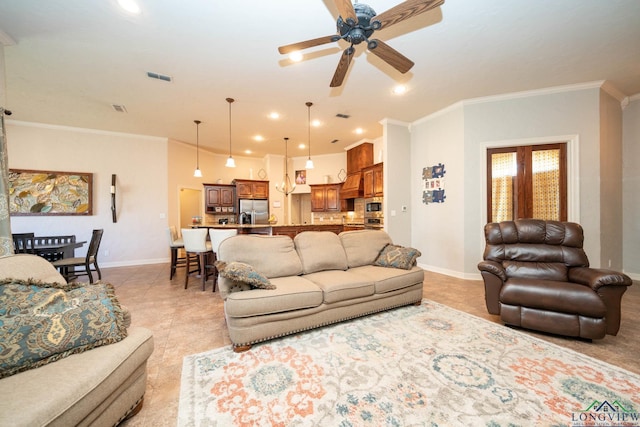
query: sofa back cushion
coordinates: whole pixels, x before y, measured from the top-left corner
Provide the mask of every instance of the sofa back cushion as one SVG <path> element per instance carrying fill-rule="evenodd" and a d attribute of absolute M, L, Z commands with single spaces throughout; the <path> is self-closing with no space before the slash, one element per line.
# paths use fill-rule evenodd
<path fill-rule="evenodd" d="M 349 268 L 353 268 L 373 264 L 382 250 L 387 244 L 391 244 L 392 240 L 386 232 L 381 230 L 357 230 L 353 231 L 342 232 L 339 236 L 346 255 Z"/>
<path fill-rule="evenodd" d="M 248 264 L 253 267 L 256 271 L 269 278 L 300 275 L 302 271 L 302 265 L 291 238 L 287 236 L 271 236 L 247 234 L 232 236 L 222 241 L 218 249 L 217 255 L 218 259 L 229 263 L 234 261 Z"/>
<path fill-rule="evenodd" d="M 303 273 L 306 274 L 327 270 L 345 270 L 348 268 L 347 257 L 339 236 L 333 232 L 325 231 L 306 231 L 297 234 L 294 240 L 295 246 L 302 264 Z"/>
<path fill-rule="evenodd" d="M 486 245 L 483 259 L 502 263 L 508 277 L 567 281 L 568 269 L 574 267 L 587 267 L 589 263 L 583 248 L 583 230 L 579 224 L 568 222 L 549 221 L 534 219 L 520 219 L 520 220 L 491 223 L 485 226 Z"/>
<path fill-rule="evenodd" d="M 39 281 L 49 283 L 56 283 L 67 284 L 64 278 L 49 261 L 37 255 L 25 254 L 17 254 L 0 258 L 0 278 L 11 278 L 23 280 L 33 279 Z"/>

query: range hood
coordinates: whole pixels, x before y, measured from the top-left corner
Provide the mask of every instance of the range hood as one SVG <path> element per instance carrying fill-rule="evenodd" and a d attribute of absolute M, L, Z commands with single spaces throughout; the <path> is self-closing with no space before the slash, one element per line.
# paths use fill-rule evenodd
<path fill-rule="evenodd" d="M 347 175 L 346 179 L 340 191 L 340 199 L 349 199 L 362 198 L 364 195 L 364 190 L 363 179 L 362 175 L 360 171 Z"/>

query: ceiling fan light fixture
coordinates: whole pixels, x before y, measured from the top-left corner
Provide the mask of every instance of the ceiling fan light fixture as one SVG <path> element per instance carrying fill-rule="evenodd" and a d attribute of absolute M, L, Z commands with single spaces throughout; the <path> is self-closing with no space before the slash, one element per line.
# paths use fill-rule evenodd
<path fill-rule="evenodd" d="M 311 145 L 310 134 L 311 126 L 310 109 L 313 104 L 312 102 L 306 102 L 305 105 L 307 106 L 308 110 L 308 158 L 306 162 L 305 167 L 307 169 L 313 169 L 314 165 L 312 160 L 310 156 L 311 149 Z"/>
<path fill-rule="evenodd" d="M 131 14 L 137 15 L 141 13 L 141 9 L 137 2 L 134 0 L 117 0 L 117 3 L 121 9 Z"/>
<path fill-rule="evenodd" d="M 236 167 L 235 161 L 232 156 L 232 145 L 231 128 L 232 130 L 231 123 L 231 105 L 234 101 L 234 99 L 232 98 L 226 98 L 227 103 L 228 101 L 229 109 L 229 156 L 225 164 L 225 167 L 234 168 Z"/>

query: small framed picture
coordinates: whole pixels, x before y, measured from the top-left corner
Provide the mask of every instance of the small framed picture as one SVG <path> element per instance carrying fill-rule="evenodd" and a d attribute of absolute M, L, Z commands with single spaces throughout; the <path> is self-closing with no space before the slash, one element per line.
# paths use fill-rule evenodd
<path fill-rule="evenodd" d="M 295 183 L 298 184 L 306 184 L 306 170 L 296 170 L 295 173 Z"/>

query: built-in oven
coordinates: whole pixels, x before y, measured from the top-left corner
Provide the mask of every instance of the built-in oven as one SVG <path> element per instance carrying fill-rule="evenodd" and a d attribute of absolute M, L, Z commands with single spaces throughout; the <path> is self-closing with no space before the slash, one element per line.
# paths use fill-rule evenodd
<path fill-rule="evenodd" d="M 365 217 L 364 221 L 364 225 L 365 229 L 382 229 L 384 226 L 383 222 L 383 218 L 379 217 L 375 218 L 367 218 Z"/>
<path fill-rule="evenodd" d="M 373 198 L 366 198 L 364 202 L 365 207 L 364 210 L 364 224 L 365 228 L 372 229 L 382 229 L 384 225 L 383 201 L 383 197 L 377 197 Z"/>

